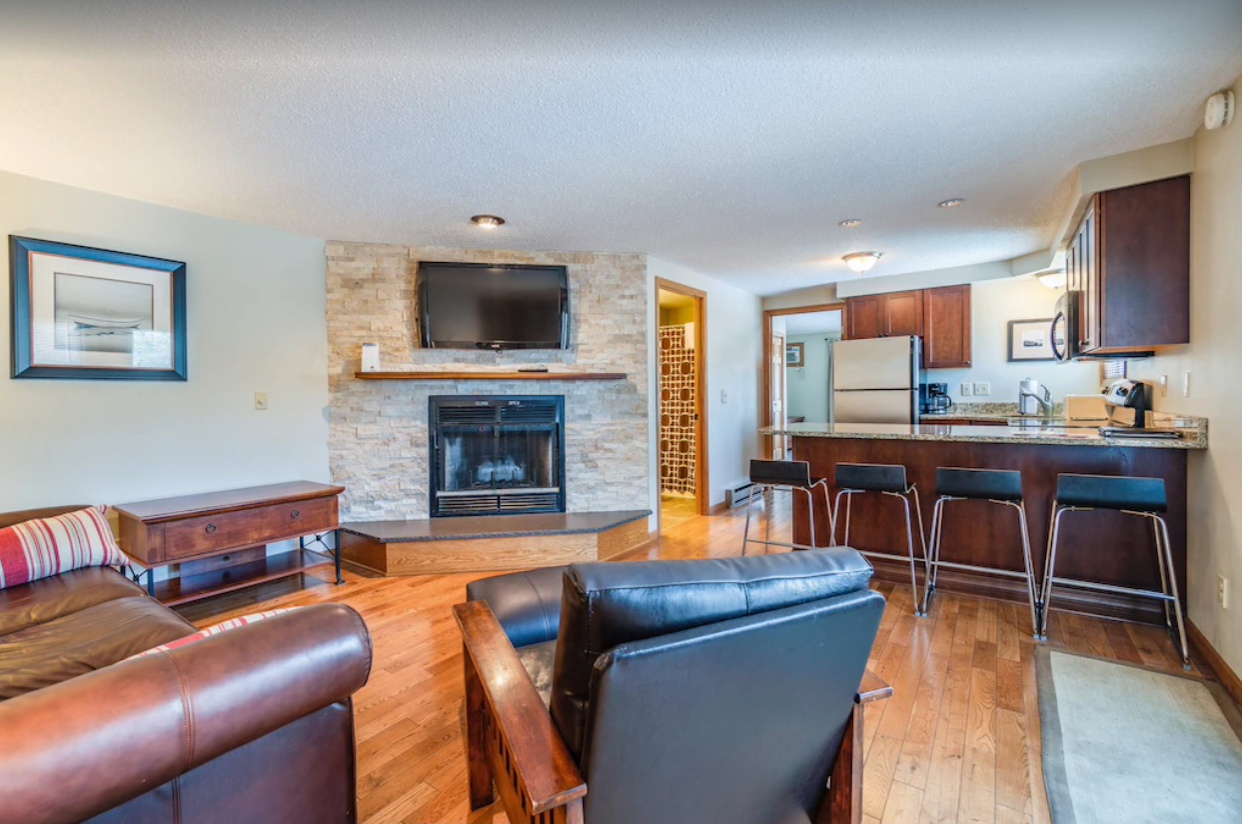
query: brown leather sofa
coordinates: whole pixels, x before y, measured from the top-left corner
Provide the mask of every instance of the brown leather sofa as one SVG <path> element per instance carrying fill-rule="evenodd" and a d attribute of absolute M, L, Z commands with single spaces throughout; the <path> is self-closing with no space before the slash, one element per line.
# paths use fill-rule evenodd
<path fill-rule="evenodd" d="M 125 661 L 128 656 L 194 632 L 194 627 L 111 568 L 88 568 L 0 590 L 0 822 L 94 821 L 99 822 L 356 822 L 356 786 L 352 694 L 368 680 L 371 658 L 370 638 L 361 617 L 346 605 L 312 605 L 158 654 Z M 78 507 L 0 513 L 0 527 Z"/>

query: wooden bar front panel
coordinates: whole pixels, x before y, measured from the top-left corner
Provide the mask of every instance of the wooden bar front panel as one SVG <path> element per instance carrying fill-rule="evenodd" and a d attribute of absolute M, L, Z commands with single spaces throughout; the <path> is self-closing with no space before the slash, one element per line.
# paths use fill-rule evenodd
<path fill-rule="evenodd" d="M 1165 480 L 1169 504 L 1167 519 L 1181 596 L 1186 600 L 1186 451 L 1181 449 L 794 437 L 794 458 L 811 462 L 811 475 L 831 479 L 836 462 L 904 464 L 909 480 L 917 485 L 926 528 L 930 529 L 935 493 L 935 469 L 940 466 L 1021 470 L 1036 574 L 1042 574 L 1057 473 L 1071 473 L 1160 477 Z M 1115 511 L 1069 512 L 1062 518 L 1062 536 L 1057 562 L 1057 576 L 1159 591 L 1160 582 L 1150 521 Z M 1022 570 L 1022 558 L 1017 512 L 1012 508 L 980 501 L 956 501 L 946 504 L 941 560 Z M 849 544 L 860 549 L 906 554 L 905 515 L 899 501 L 889 496 L 866 494 L 854 496 Z M 1161 607 L 1157 601 L 1065 588 L 1054 593 L 1054 606 L 1105 615 L 1163 622 Z M 940 575 L 940 587 L 1015 600 L 1026 598 L 1021 581 L 946 569 Z M 810 536 L 804 498 L 794 496 L 794 541 L 805 544 Z M 876 561 L 877 577 L 908 581 L 908 567 Z M 817 518 L 816 546 L 829 544 L 829 530 L 824 518 Z M 916 557 L 922 557 L 916 534 Z"/>

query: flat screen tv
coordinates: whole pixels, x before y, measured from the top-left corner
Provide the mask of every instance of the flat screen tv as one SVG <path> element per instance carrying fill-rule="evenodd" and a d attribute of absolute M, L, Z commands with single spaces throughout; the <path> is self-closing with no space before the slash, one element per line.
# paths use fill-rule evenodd
<path fill-rule="evenodd" d="M 487 349 L 567 349 L 568 317 L 568 278 L 565 266 L 458 263 L 420 261 L 417 268 L 416 280 L 421 346 L 432 348 Z"/>

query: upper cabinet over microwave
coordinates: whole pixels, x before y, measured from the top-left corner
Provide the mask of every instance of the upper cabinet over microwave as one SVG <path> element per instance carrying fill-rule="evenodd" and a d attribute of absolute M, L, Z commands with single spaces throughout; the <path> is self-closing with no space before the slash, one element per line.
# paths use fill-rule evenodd
<path fill-rule="evenodd" d="M 1054 339 L 1065 338 L 1059 355 L 1064 359 L 1076 357 L 1114 357 L 1149 353 L 1155 349 L 1189 342 L 1189 280 L 1190 180 L 1188 175 L 1098 193 L 1093 197 L 1066 250 L 1067 292 L 1059 304 Z"/>

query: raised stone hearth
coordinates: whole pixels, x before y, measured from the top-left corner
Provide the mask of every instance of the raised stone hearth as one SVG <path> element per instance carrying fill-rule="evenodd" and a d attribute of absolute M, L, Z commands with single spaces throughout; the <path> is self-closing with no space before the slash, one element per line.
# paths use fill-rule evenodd
<path fill-rule="evenodd" d="M 387 575 L 412 575 L 472 571 L 498 571 L 611 559 L 641 545 L 647 540 L 646 520 L 650 510 L 633 511 L 507 515 L 347 523 L 341 525 L 342 558 L 348 562 Z"/>
<path fill-rule="evenodd" d="M 645 256 L 625 253 L 531 252 L 330 242 L 327 246 L 327 310 L 329 373 L 329 452 L 333 480 L 346 486 L 341 502 L 341 521 L 426 518 L 429 514 L 429 456 L 428 401 L 431 395 L 563 395 L 565 399 L 565 509 L 570 513 L 646 509 L 649 501 L 648 434 L 647 281 Z M 417 345 L 414 275 L 418 260 L 566 265 L 570 284 L 570 348 L 563 350 L 484 351 L 423 349 Z M 535 363 L 572 371 L 625 373 L 627 379 L 606 381 L 467 379 L 457 381 L 356 379 L 362 342 L 378 342 L 384 371 L 509 371 Z"/>

